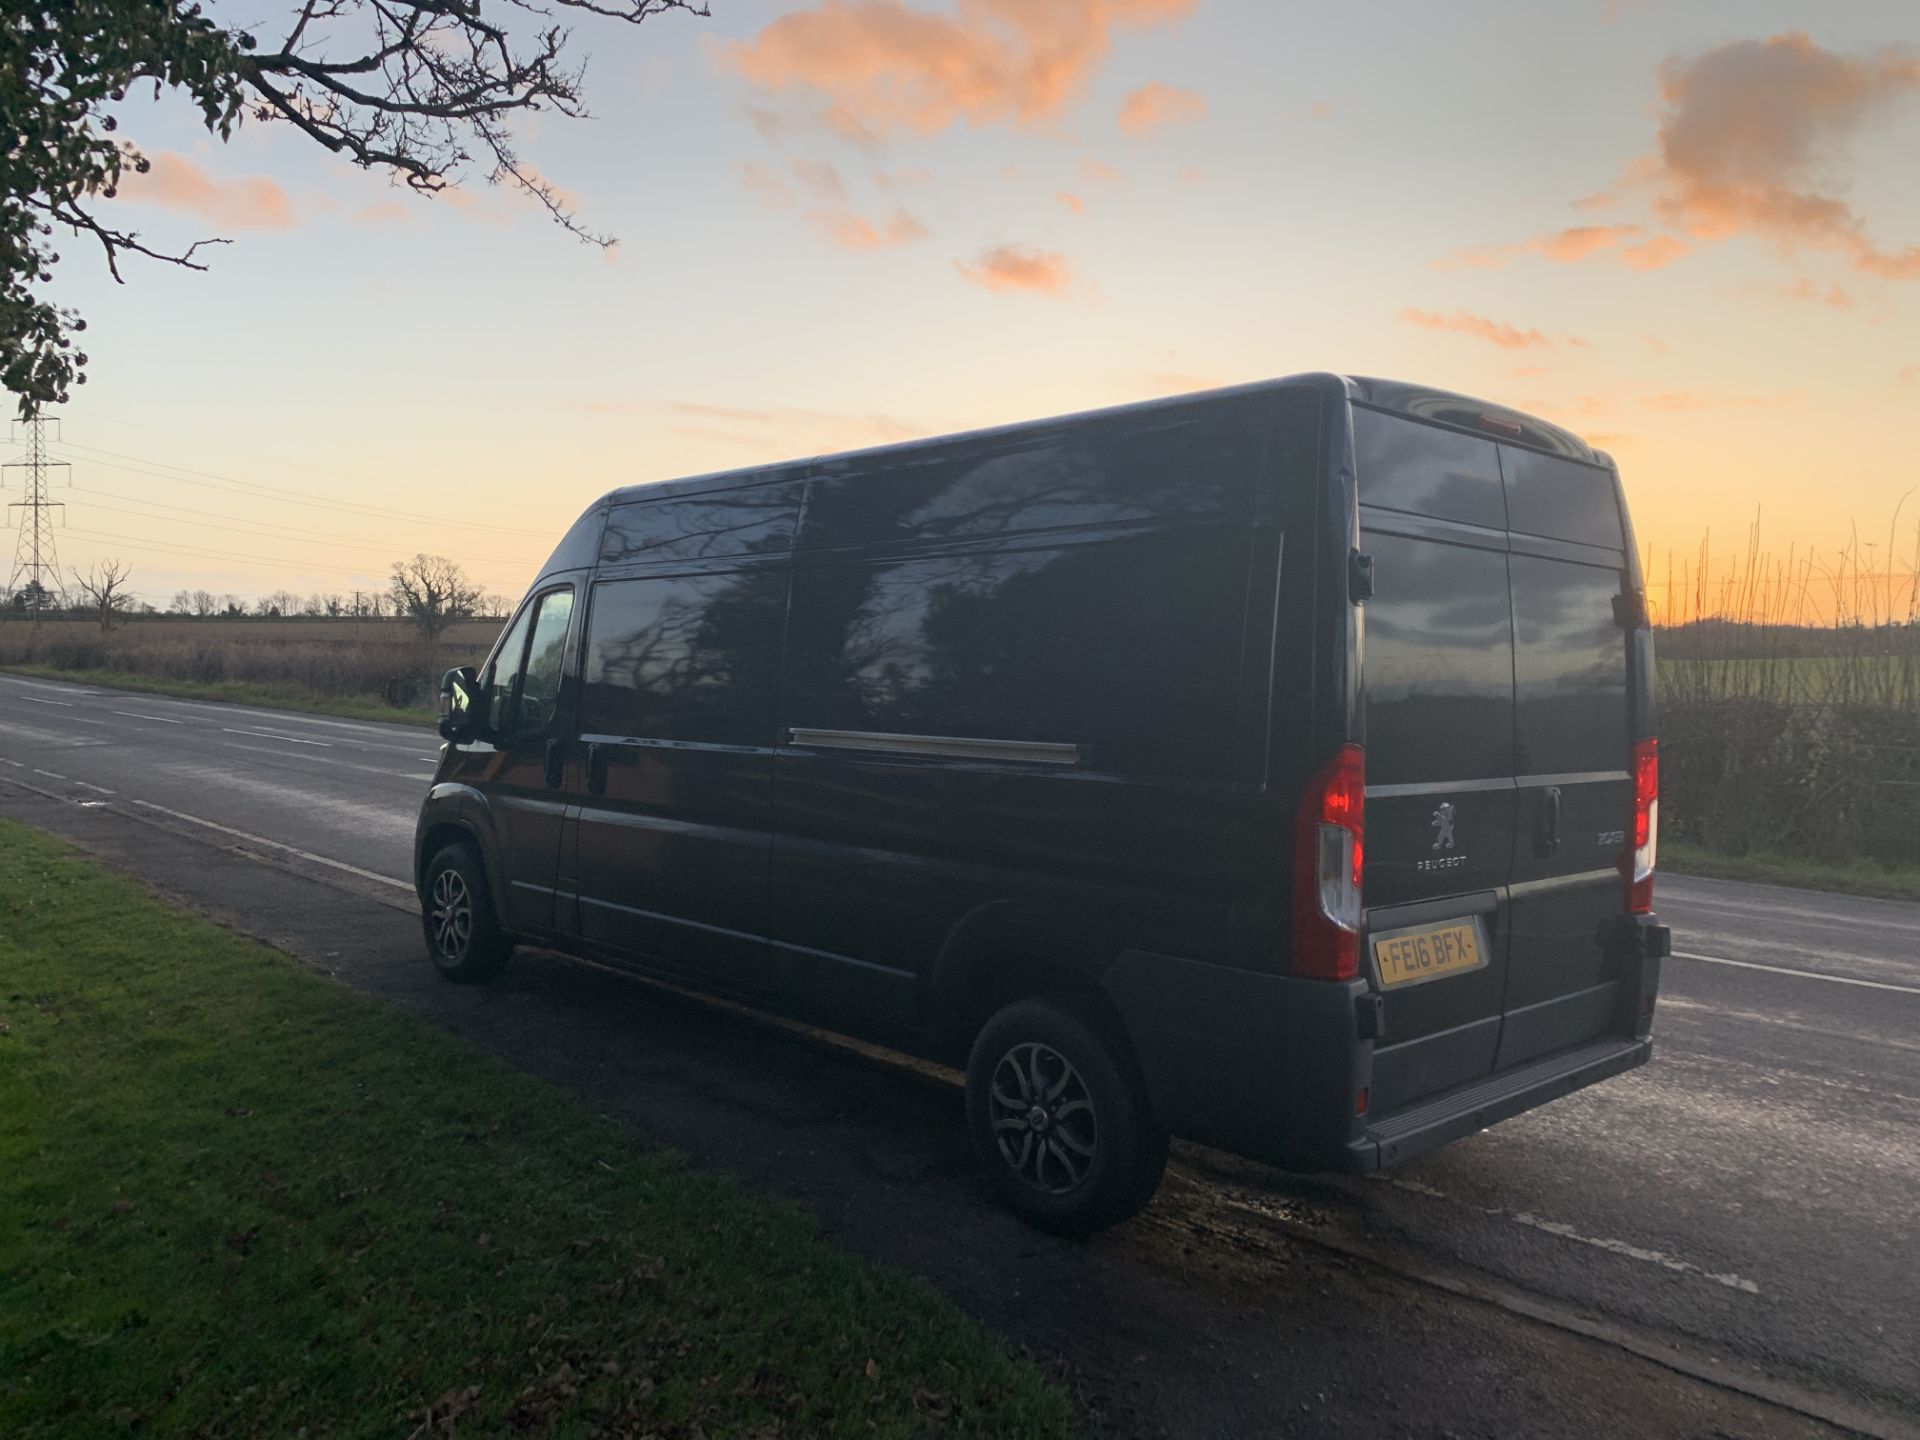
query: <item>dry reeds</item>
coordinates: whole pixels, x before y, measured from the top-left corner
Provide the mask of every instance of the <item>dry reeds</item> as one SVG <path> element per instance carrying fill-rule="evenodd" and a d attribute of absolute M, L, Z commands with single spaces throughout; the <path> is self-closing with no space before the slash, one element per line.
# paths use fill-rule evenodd
<path fill-rule="evenodd" d="M 333 623 L 296 621 L 135 620 L 105 636 L 93 625 L 67 620 L 45 619 L 0 622 L 0 664 L 40 664 L 64 671 L 121 674 L 212 685 L 233 682 L 266 685 L 328 698 L 359 698 L 401 709 L 430 706 L 445 668 L 479 661 L 486 653 L 498 624 L 465 627 L 436 646 L 428 645 L 403 621 Z"/>
<path fill-rule="evenodd" d="M 1764 551 L 1756 518 L 1743 553 L 1729 565 L 1719 565 L 1708 540 L 1684 567 L 1649 565 L 1649 598 L 1659 629 L 1663 823 L 1681 837 L 1737 854 L 1759 851 L 1833 861 L 1868 859 L 1903 865 L 1920 864 L 1920 524 L 1906 544 L 1897 508 L 1884 546 L 1855 537 L 1833 557 L 1792 546 L 1784 555 Z"/>

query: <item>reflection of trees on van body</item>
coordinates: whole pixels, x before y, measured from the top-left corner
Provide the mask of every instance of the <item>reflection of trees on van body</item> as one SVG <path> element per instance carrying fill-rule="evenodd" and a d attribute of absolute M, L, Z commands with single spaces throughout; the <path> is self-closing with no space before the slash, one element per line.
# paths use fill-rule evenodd
<path fill-rule="evenodd" d="M 1246 541 L 1225 531 L 1181 530 L 1069 546 L 940 555 L 879 566 L 851 565 L 802 571 L 796 580 L 794 634 L 808 637 L 790 672 L 794 723 L 881 732 L 1067 742 L 1084 746 L 1096 767 L 1168 774 L 1210 774 L 1224 765 L 1230 733 L 1247 557 Z M 1132 581 L 1149 568 L 1164 579 L 1150 594 Z"/>
<path fill-rule="evenodd" d="M 798 483 L 761 485 L 714 494 L 638 501 L 612 507 L 602 548 L 603 563 L 616 564 L 632 561 L 686 561 L 783 551 L 790 546 L 798 515 L 802 486 Z"/>
<path fill-rule="evenodd" d="M 779 662 L 779 634 L 787 583 L 785 571 L 768 568 L 714 575 L 639 578 L 604 582 L 595 588 L 581 728 L 587 733 L 731 744 L 772 744 L 771 710 Z"/>

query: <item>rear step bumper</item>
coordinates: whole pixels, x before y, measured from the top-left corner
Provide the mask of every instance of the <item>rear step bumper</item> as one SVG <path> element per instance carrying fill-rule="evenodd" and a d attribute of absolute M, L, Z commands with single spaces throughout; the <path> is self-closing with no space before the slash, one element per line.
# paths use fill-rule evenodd
<path fill-rule="evenodd" d="M 1404 1161 L 1510 1117 L 1647 1062 L 1651 1054 L 1651 1040 L 1613 1037 L 1595 1041 L 1477 1080 L 1372 1119 L 1363 1138 L 1348 1144 L 1341 1169 L 1355 1173 L 1369 1173 Z"/>

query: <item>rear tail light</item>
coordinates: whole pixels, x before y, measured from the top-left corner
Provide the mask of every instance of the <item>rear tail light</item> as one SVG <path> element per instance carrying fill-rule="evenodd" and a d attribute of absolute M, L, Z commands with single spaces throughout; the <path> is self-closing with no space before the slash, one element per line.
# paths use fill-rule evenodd
<path fill-rule="evenodd" d="M 1657 740 L 1650 738 L 1637 743 L 1633 749 L 1634 810 L 1631 836 L 1632 850 L 1622 861 L 1627 884 L 1627 907 L 1632 914 L 1651 914 L 1653 909 L 1653 888 L 1657 859 L 1659 777 Z"/>
<path fill-rule="evenodd" d="M 1299 809 L 1296 823 L 1293 972 L 1302 977 L 1330 980 L 1350 980 L 1358 975 L 1359 934 L 1362 920 L 1362 877 L 1364 842 L 1364 755 L 1359 745 L 1344 745 L 1315 777 Z"/>

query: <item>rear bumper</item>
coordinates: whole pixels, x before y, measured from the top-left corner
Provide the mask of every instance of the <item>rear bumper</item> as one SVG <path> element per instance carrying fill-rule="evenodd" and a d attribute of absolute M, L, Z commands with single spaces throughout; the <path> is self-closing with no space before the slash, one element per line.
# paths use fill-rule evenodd
<path fill-rule="evenodd" d="M 1605 1038 L 1501 1072 L 1419 1101 L 1396 1112 L 1371 1117 L 1363 1136 L 1346 1146 L 1340 1170 L 1352 1173 L 1369 1173 L 1404 1161 L 1510 1117 L 1646 1063 L 1652 1052 L 1651 1039 Z"/>
<path fill-rule="evenodd" d="M 1373 1111 L 1378 1011 L 1366 981 L 1336 983 L 1255 973 L 1139 952 L 1126 952 L 1102 980 L 1131 1040 L 1156 1117 L 1174 1134 L 1294 1171 L 1366 1173 L 1394 1164 L 1647 1062 L 1666 931 L 1648 923 L 1635 938 L 1638 954 L 1622 955 L 1623 975 L 1606 988 L 1613 1012 L 1524 1060 L 1444 1089 L 1414 1094 L 1390 1110 Z"/>

